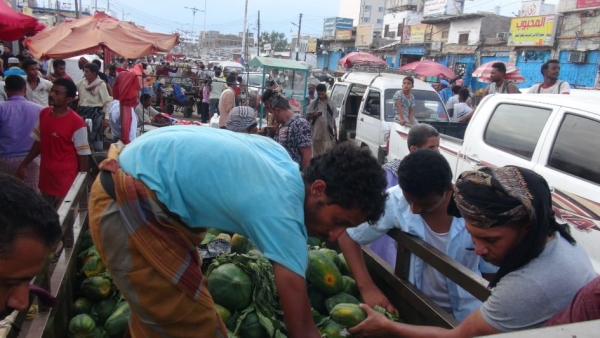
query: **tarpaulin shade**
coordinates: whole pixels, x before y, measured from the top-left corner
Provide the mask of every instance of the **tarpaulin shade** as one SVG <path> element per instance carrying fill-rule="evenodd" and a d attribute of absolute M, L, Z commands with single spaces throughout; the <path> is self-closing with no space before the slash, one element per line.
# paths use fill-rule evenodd
<path fill-rule="evenodd" d="M 355 64 L 367 64 L 376 65 L 387 66 L 387 61 L 383 60 L 377 56 L 369 53 L 361 52 L 352 52 L 338 60 L 338 64 L 347 67 L 353 66 Z"/>
<path fill-rule="evenodd" d="M 412 62 L 400 67 L 400 70 L 409 70 L 420 76 L 428 77 L 437 76 L 442 76 L 448 79 L 454 79 L 456 76 L 452 70 L 445 66 L 436 62 L 428 60 L 424 60 L 422 61 L 418 61 Z"/>
<path fill-rule="evenodd" d="M 0 40 L 9 41 L 17 40 L 27 35 L 32 35 L 36 33 L 36 27 L 38 23 L 36 19 L 30 16 L 14 11 L 7 3 L 2 0 L 0 0 Z"/>
<path fill-rule="evenodd" d="M 27 38 L 24 42 L 32 55 L 37 59 L 43 60 L 51 58 L 66 58 L 97 51 L 99 47 L 106 48 L 119 56 L 134 59 L 160 52 L 170 51 L 179 41 L 179 34 L 173 34 L 151 33 L 133 24 L 121 21 L 102 12 L 97 12 L 92 16 L 65 22 L 51 28 L 47 28 L 33 37 Z"/>

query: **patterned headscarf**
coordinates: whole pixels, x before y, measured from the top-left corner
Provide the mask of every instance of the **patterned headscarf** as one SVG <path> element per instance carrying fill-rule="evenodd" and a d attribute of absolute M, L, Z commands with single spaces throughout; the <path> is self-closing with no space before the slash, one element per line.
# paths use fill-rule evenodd
<path fill-rule="evenodd" d="M 548 238 L 558 232 L 574 246 L 575 242 L 567 225 L 557 223 L 553 209 L 550 189 L 544 178 L 531 170 L 514 166 L 508 166 L 499 168 L 491 168 L 487 167 L 462 173 L 454 185 L 454 200 L 448 207 L 449 214 L 459 217 L 463 216 L 470 225 L 484 229 L 500 226 L 529 226 L 530 228 L 522 240 L 508 253 L 498 271 L 489 286 L 494 287 L 502 277 L 511 272 L 524 266 L 537 257 L 543 252 Z"/>

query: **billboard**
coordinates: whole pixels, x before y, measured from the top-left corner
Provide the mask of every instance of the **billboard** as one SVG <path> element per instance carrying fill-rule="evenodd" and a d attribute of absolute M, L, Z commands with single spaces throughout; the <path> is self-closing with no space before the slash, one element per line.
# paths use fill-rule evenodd
<path fill-rule="evenodd" d="M 352 30 L 353 24 L 353 19 L 349 18 L 333 17 L 324 19 L 323 34 L 323 38 L 334 38 L 336 34 L 336 31 L 343 31 Z"/>
<path fill-rule="evenodd" d="M 372 44 L 373 40 L 373 26 L 370 24 L 363 24 L 357 26 L 356 38 L 355 43 L 355 47 L 368 47 Z"/>
<path fill-rule="evenodd" d="M 600 0 L 577 0 L 575 8 L 578 9 L 587 8 L 600 7 Z"/>
<path fill-rule="evenodd" d="M 336 33 L 335 38 L 336 36 L 336 40 L 352 40 L 352 30 L 337 30 Z"/>
<path fill-rule="evenodd" d="M 317 47 L 318 41 L 317 43 L 317 38 L 309 38 L 308 41 L 307 52 L 312 53 L 316 53 L 317 51 Z"/>
<path fill-rule="evenodd" d="M 446 10 L 448 5 L 448 0 L 429 0 L 424 2 L 423 9 L 423 15 L 424 17 L 431 16 L 442 15 L 446 14 Z"/>
<path fill-rule="evenodd" d="M 510 30 L 510 34 L 507 45 L 512 46 L 552 46 L 554 43 L 556 30 L 557 16 L 555 15 L 548 15 L 546 16 L 537 16 L 513 18 L 511 21 Z"/>
<path fill-rule="evenodd" d="M 417 24 L 413 25 L 410 25 L 410 32 L 409 43 L 424 43 L 425 41 L 425 35 L 427 27 L 427 25 L 425 24 Z"/>

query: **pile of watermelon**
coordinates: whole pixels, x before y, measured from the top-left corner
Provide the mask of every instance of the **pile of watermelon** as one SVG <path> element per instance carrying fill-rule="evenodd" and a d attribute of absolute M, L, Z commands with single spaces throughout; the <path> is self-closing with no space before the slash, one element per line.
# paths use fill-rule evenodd
<path fill-rule="evenodd" d="M 113 283 L 110 275 L 107 271 L 92 241 L 89 230 L 83 234 L 82 243 L 82 249 L 78 256 L 80 260 L 80 268 L 74 292 L 73 315 L 68 325 L 68 334 L 70 338 L 122 338 L 127 327 L 130 311 L 129 306 Z"/>

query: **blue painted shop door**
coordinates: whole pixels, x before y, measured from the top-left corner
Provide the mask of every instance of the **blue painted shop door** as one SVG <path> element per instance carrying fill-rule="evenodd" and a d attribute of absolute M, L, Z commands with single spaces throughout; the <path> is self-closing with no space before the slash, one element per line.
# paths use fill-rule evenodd
<path fill-rule="evenodd" d="M 599 51 L 588 51 L 586 57 L 585 63 L 569 63 L 568 60 L 570 51 L 561 51 L 559 58 L 561 68 L 560 71 L 559 80 L 567 81 L 572 87 L 595 87 L 596 74 L 598 70 Z"/>
<path fill-rule="evenodd" d="M 342 57 L 342 52 L 331 52 L 327 55 L 329 55 L 329 59 L 328 68 L 330 70 L 336 70 L 338 67 L 338 62 Z"/>
<path fill-rule="evenodd" d="M 518 53 L 516 65 L 519 69 L 522 76 L 526 79 L 525 83 L 518 84 L 517 88 L 528 88 L 538 83 L 543 81 L 543 77 L 541 73 L 541 65 L 551 58 L 550 51 L 546 50 L 532 50 L 530 51 L 523 51 Z"/>

